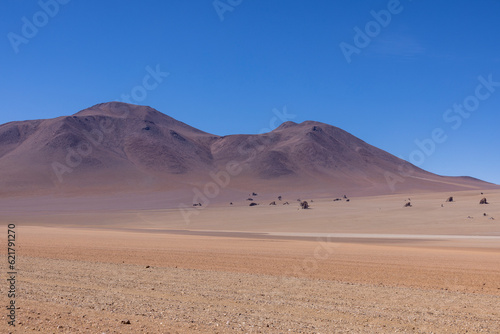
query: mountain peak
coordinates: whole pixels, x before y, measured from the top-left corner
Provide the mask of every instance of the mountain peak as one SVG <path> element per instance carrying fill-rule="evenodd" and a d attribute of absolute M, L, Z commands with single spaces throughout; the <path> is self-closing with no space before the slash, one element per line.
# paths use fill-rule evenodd
<path fill-rule="evenodd" d="M 298 124 L 292 121 L 288 121 L 284 122 L 275 129 L 274 130 L 274 131 L 286 129 L 294 126 L 298 125 Z"/>
<path fill-rule="evenodd" d="M 199 133 L 205 133 L 171 117 L 151 107 L 147 106 L 130 104 L 121 102 L 113 101 L 114 102 L 109 102 L 97 104 L 89 108 L 80 111 L 72 116 L 75 117 L 109 117 L 124 121 L 137 122 L 137 121 L 144 122 L 151 124 L 161 124 L 180 129 L 187 129 Z"/>
<path fill-rule="evenodd" d="M 80 111 L 73 116 L 104 116 L 124 118 L 143 118 L 149 115 L 159 116 L 170 117 L 160 112 L 155 109 L 148 106 L 144 106 L 125 103 L 121 102 L 113 101 L 111 102 L 101 103 Z"/>

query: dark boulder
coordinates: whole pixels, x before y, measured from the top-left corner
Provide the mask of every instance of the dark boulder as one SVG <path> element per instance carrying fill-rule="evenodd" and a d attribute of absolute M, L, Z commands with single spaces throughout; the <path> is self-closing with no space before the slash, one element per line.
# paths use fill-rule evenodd
<path fill-rule="evenodd" d="M 482 198 L 479 203 L 480 204 L 490 204 L 488 203 L 486 198 Z"/>

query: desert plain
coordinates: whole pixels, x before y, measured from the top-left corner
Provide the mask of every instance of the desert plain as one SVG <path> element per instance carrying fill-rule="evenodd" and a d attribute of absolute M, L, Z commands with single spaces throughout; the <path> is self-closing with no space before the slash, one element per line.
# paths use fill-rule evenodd
<path fill-rule="evenodd" d="M 7 224 L 15 224 L 17 261 L 16 327 L 7 326 L 7 311 L 4 305 L 0 326 L 1 333 L 395 333 L 500 333 L 500 190 L 488 189 L 482 195 L 478 190 L 447 192 L 433 192 L 351 197 L 335 202 L 332 197 L 302 198 L 312 204 L 309 210 L 300 209 L 296 196 L 284 195 L 281 201 L 273 194 L 264 192 L 253 199 L 261 205 L 250 207 L 244 196 L 222 195 L 187 218 L 177 207 L 161 207 L 176 198 L 175 193 L 116 196 L 2 198 L 2 245 L 7 243 Z M 0 284 L 1 305 L 7 304 L 8 284 Z M 6 251 L 1 258 L 4 278 L 7 270 Z M 481 197 L 487 197 L 489 204 L 479 205 Z M 452 195 L 454 202 L 445 202 Z M 412 207 L 403 207 L 410 200 Z"/>

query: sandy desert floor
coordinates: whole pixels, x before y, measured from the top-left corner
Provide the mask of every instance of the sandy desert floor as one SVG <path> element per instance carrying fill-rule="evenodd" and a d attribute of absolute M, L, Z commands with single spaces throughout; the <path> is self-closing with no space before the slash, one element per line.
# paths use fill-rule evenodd
<path fill-rule="evenodd" d="M 17 281 L 17 325 L 15 329 L 7 327 L 6 309 L 0 316 L 0 333 L 27 333 L 283 333 L 500 333 L 500 191 L 490 191 L 485 194 L 491 204 L 479 205 L 480 194 L 473 192 L 456 193 L 454 203 L 444 203 L 448 194 L 418 194 L 352 198 L 350 202 L 334 202 L 330 199 L 315 199 L 310 210 L 297 210 L 297 202 L 290 201 L 290 206 L 269 206 L 269 199 L 262 200 L 262 205 L 250 208 L 243 198 L 230 207 L 224 202 L 216 203 L 199 211 L 187 222 L 175 208 L 141 210 L 131 207 L 73 211 L 45 205 L 41 207 L 5 205 L 1 219 L 5 230 L 0 236 L 5 246 L 8 223 L 16 223 Z M 7 276 L 7 258 L 5 250 L 1 255 L 2 278 Z M 0 285 L 1 303 L 7 305 L 7 283 Z M 409 196 L 414 207 L 402 208 Z"/>

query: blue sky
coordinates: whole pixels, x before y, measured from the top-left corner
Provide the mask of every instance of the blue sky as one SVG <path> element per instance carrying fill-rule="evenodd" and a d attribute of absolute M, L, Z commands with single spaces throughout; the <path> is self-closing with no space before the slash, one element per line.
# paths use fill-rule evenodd
<path fill-rule="evenodd" d="M 283 118 L 283 107 L 292 121 L 316 120 L 337 126 L 372 144 L 435 173 L 447 175 L 469 175 L 500 184 L 499 165 L 500 83 L 500 51 L 498 14 L 500 10 L 500 0 L 467 1 L 391 0 L 375 1 L 195 0 L 141 1 L 47 0 L 35 1 L 3 0 L 0 6 L 2 17 L 0 21 L 0 123 L 18 120 L 48 118 L 71 114 L 98 103 L 122 99 L 125 93 L 132 102 L 151 106 L 177 119 L 213 134 L 256 133 L 279 124 L 277 113 Z M 163 73 L 156 82 L 150 77 L 144 85 L 144 77 L 156 70 Z M 466 103 L 468 110 L 456 111 L 453 106 Z M 433 139 L 432 132 L 441 134 Z"/>

